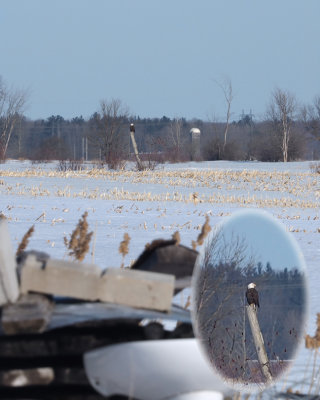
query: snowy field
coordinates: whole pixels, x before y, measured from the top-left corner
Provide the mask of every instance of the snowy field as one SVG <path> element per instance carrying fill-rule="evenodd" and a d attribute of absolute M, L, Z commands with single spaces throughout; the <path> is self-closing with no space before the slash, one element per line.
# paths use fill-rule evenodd
<path fill-rule="evenodd" d="M 120 172 L 97 169 L 89 165 L 85 170 L 78 172 L 57 172 L 57 163 L 33 164 L 29 162 L 8 161 L 0 166 L 0 211 L 7 217 L 14 248 L 18 246 L 23 235 L 34 223 L 35 231 L 27 248 L 44 251 L 56 258 L 68 257 L 63 238 L 68 238 L 84 212 L 88 210 L 88 224 L 94 233 L 90 252 L 84 261 L 97 263 L 101 268 L 121 265 L 122 257 L 117 250 L 125 232 L 130 235 L 129 253 L 125 259 L 126 266 L 141 253 L 146 243 L 156 238 L 170 238 L 175 231 L 179 230 L 182 244 L 191 246 L 191 241 L 196 239 L 207 214 L 212 226 L 224 220 L 237 210 L 245 208 L 259 208 L 268 212 L 284 224 L 287 230 L 296 240 L 305 258 L 309 283 L 310 311 L 307 333 L 314 336 L 316 313 L 320 311 L 319 269 L 320 250 L 319 246 L 320 234 L 320 175 L 310 173 L 310 162 L 280 163 L 233 162 L 212 162 L 160 165 L 155 171 L 135 172 L 128 169 Z M 299 372 L 309 352 L 303 349 L 298 358 L 295 370 Z"/>

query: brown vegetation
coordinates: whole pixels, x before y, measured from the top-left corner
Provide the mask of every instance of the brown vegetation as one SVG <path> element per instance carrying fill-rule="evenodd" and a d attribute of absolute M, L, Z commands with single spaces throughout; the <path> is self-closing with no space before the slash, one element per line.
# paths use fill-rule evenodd
<path fill-rule="evenodd" d="M 88 233 L 88 225 L 87 218 L 88 214 L 86 211 L 82 216 L 77 225 L 75 229 L 72 233 L 69 240 L 64 236 L 64 242 L 67 248 L 70 250 L 69 255 L 75 258 L 75 260 L 82 261 L 89 250 L 89 246 L 90 242 L 93 232 Z"/>
<path fill-rule="evenodd" d="M 34 225 L 32 225 L 23 237 L 19 245 L 18 246 L 16 253 L 16 256 L 20 255 L 26 248 L 29 242 L 29 240 L 32 235 L 34 231 Z"/>
<path fill-rule="evenodd" d="M 211 230 L 211 228 L 209 224 L 209 217 L 207 214 L 206 219 L 204 225 L 202 226 L 200 234 L 198 236 L 196 241 L 192 241 L 192 247 L 194 251 L 198 245 L 199 246 L 203 245 L 205 239 Z"/>
<path fill-rule="evenodd" d="M 306 335 L 305 340 L 305 347 L 309 349 L 316 349 L 320 348 L 320 313 L 318 313 L 317 316 L 317 327 L 315 335 L 312 338 L 310 335 Z"/>
<path fill-rule="evenodd" d="M 124 240 L 120 242 L 119 249 L 119 253 L 122 254 L 122 261 L 121 268 L 125 267 L 124 266 L 124 259 L 126 255 L 127 255 L 129 251 L 129 247 L 130 239 L 131 239 L 128 233 L 124 233 L 123 239 Z"/>

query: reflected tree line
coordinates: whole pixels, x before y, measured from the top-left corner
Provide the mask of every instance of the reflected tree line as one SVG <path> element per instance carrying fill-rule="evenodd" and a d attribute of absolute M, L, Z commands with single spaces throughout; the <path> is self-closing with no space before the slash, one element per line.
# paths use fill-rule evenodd
<path fill-rule="evenodd" d="M 195 305 L 197 314 L 197 330 L 212 363 L 223 376 L 236 382 L 264 382 L 257 360 L 256 352 L 246 313 L 246 304 L 245 292 L 248 284 L 252 282 L 256 283 L 260 301 L 260 307 L 257 312 L 260 326 L 271 367 L 274 376 L 278 375 L 286 365 L 285 361 L 292 359 L 295 351 L 304 329 L 303 323 L 305 311 L 306 297 L 303 272 L 295 267 L 285 267 L 280 270 L 275 270 L 270 263 L 262 264 L 249 251 L 245 241 L 235 236 L 228 239 L 220 233 L 216 235 L 206 249 L 200 264 L 200 271 L 196 284 L 196 291 Z"/>

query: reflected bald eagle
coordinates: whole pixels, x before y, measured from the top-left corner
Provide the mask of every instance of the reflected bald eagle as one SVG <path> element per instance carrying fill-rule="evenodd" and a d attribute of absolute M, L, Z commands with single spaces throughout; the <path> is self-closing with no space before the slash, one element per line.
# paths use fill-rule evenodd
<path fill-rule="evenodd" d="M 250 283 L 247 288 L 246 294 L 246 298 L 249 305 L 251 305 L 253 304 L 255 308 L 260 306 L 259 302 L 259 298 L 258 291 L 255 289 L 256 285 L 255 283 Z"/>

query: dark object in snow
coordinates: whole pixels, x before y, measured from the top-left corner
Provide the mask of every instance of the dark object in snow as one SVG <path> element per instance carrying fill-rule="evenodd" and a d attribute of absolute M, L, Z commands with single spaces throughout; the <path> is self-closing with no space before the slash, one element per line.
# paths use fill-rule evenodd
<path fill-rule="evenodd" d="M 155 240 L 149 245 L 146 248 L 136 261 L 131 268 L 134 269 L 160 273 L 171 274 L 175 275 L 176 281 L 175 294 L 190 284 L 191 279 L 198 252 L 187 247 L 179 244 L 174 239 L 168 240 L 158 239 L 160 240 Z"/>

